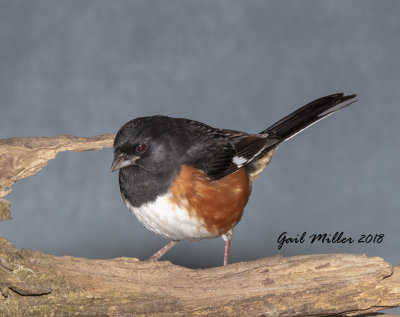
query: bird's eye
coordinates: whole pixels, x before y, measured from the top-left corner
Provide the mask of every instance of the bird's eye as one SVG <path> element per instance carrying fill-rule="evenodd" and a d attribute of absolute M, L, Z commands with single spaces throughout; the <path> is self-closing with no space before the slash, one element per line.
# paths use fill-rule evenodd
<path fill-rule="evenodd" d="M 140 153 L 144 153 L 146 150 L 147 152 L 148 146 L 144 143 L 137 145 L 135 150 L 137 154 L 138 153 L 139 154 Z"/>

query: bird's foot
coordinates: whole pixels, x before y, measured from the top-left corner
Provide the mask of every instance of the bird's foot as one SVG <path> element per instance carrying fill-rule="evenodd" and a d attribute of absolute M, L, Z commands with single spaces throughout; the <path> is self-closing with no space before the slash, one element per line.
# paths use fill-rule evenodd
<path fill-rule="evenodd" d="M 154 255 L 149 258 L 144 261 L 148 262 L 158 262 L 159 258 L 158 258 Z"/>
<path fill-rule="evenodd" d="M 174 246 L 178 243 L 179 240 L 172 240 L 166 245 L 158 251 L 152 255 L 149 259 L 146 260 L 146 262 L 158 262 L 159 259 Z"/>

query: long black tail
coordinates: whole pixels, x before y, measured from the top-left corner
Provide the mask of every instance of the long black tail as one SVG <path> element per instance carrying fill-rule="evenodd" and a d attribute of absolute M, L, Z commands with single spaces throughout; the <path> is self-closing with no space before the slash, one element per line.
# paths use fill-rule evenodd
<path fill-rule="evenodd" d="M 345 96 L 342 92 L 317 99 L 302 107 L 280 120 L 259 134 L 268 134 L 268 138 L 270 137 L 278 140 L 278 144 L 288 139 L 320 120 L 348 106 L 356 101 L 350 99 L 356 98 L 356 94 Z"/>

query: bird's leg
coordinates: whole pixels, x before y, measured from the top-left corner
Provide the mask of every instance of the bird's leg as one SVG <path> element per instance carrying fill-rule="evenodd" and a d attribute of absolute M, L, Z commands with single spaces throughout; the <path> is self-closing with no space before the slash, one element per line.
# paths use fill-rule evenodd
<path fill-rule="evenodd" d="M 227 233 L 223 234 L 222 237 L 225 242 L 224 253 L 224 264 L 222 265 L 226 266 L 228 264 L 229 252 L 231 241 L 233 233 L 233 229 L 230 229 Z"/>
<path fill-rule="evenodd" d="M 152 262 L 156 262 L 166 253 L 172 248 L 180 241 L 178 240 L 171 240 L 170 242 L 158 251 L 155 253 L 148 259 L 145 261 Z"/>

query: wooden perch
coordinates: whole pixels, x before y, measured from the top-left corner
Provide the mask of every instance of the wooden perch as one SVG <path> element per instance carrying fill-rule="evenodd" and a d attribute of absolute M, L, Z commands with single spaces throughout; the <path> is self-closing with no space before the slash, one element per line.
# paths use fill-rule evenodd
<path fill-rule="evenodd" d="M 10 212 L 10 202 L 6 200 L 2 199 L 0 199 L 0 221 L 5 220 L 9 220 L 11 219 Z"/>
<path fill-rule="evenodd" d="M 58 257 L 26 250 L 18 251 L 4 238 L 0 238 L 0 285 L 4 299 L 0 301 L 0 310 L 11 316 L 34 314 L 84 313 L 91 315 L 108 315 L 179 316 L 197 315 L 204 316 L 313 316 L 329 314 L 354 315 L 377 311 L 400 304 L 400 267 L 393 267 L 378 257 L 368 258 L 364 255 L 339 254 L 300 256 L 284 258 L 279 256 L 248 262 L 209 269 L 190 269 L 174 265 L 167 261 L 157 263 L 141 262 L 132 258 L 118 258 L 110 260 L 92 260 L 68 256 Z"/>
<path fill-rule="evenodd" d="M 38 316 L 81 315 L 102 316 L 107 315 L 128 316 L 132 315 L 151 316 L 287 316 L 362 315 L 400 305 L 400 266 L 393 267 L 380 257 L 369 258 L 364 255 L 339 254 L 299 256 L 284 258 L 279 256 L 209 269 L 190 269 L 174 265 L 166 261 L 155 263 L 141 262 L 133 258 L 120 258 L 108 260 L 94 260 L 68 256 L 58 257 L 27 250 L 18 250 L 5 239 L 0 237 L 0 316 Z M 61 151 L 77 151 L 94 150 L 112 146 L 114 135 L 104 135 L 92 138 L 81 138 L 70 136 L 0 140 L 0 198 L 4 197 L 11 191 L 10 187 L 16 180 L 35 174 Z M 9 204 L 5 199 L 0 199 L 0 220 L 9 218 Z"/>
<path fill-rule="evenodd" d="M 68 135 L 52 137 L 28 138 L 12 138 L 0 140 L 0 199 L 6 196 L 13 190 L 8 187 L 14 184 L 17 180 L 26 178 L 36 173 L 42 168 L 47 165 L 48 161 L 55 158 L 58 153 L 64 151 L 83 151 L 98 150 L 103 148 L 112 146 L 115 135 L 107 134 L 89 138 L 72 136 Z"/>

